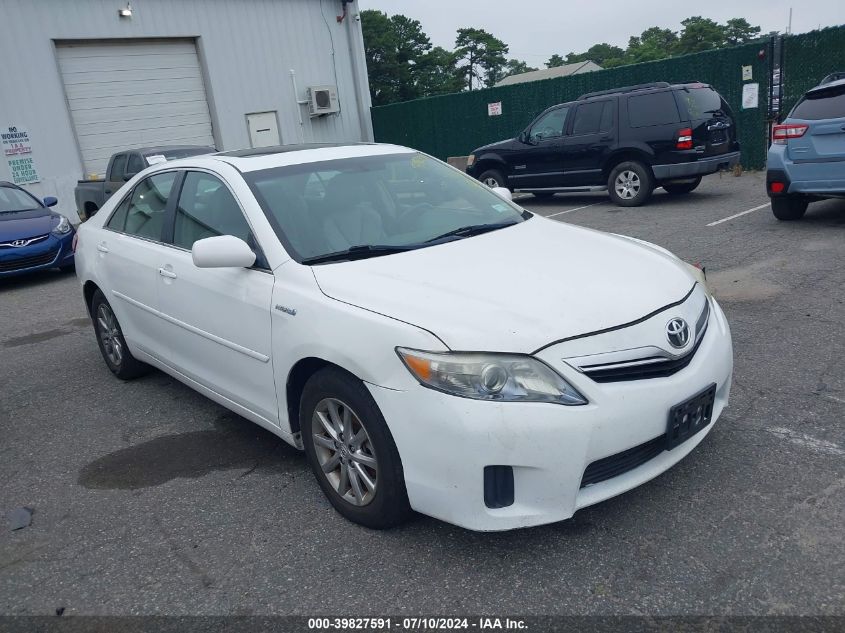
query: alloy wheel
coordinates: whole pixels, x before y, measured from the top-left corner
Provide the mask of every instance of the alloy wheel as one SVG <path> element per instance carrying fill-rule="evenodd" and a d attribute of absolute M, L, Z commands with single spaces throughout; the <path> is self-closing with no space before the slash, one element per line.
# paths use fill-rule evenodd
<path fill-rule="evenodd" d="M 623 199 L 629 200 L 635 198 L 639 192 L 642 184 L 639 176 L 633 170 L 626 170 L 619 173 L 615 180 L 614 188 L 618 196 Z"/>
<path fill-rule="evenodd" d="M 311 432 L 317 460 L 328 481 L 343 500 L 355 506 L 364 506 L 371 502 L 376 492 L 378 481 L 378 464 L 373 444 L 367 431 L 357 414 L 345 403 L 335 398 L 325 398 L 316 405 L 312 418 Z"/>
<path fill-rule="evenodd" d="M 98 333 L 103 344 L 104 349 L 107 356 L 114 366 L 119 367 L 123 359 L 123 345 L 121 339 L 119 326 L 116 318 L 109 306 L 105 303 L 101 303 L 98 308 L 97 313 Z"/>
<path fill-rule="evenodd" d="M 493 177 L 488 177 L 484 179 L 483 183 L 486 185 L 491 188 L 496 188 L 501 186 L 497 179 Z"/>

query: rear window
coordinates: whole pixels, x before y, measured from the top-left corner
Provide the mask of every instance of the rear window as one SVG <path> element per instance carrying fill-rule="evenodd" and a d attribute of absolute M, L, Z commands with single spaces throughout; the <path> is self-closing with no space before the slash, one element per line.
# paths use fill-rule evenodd
<path fill-rule="evenodd" d="M 810 120 L 816 120 L 834 118 L 845 118 L 845 86 L 838 86 L 827 90 L 815 91 L 806 95 L 796 106 L 790 115 L 791 118 Z"/>
<path fill-rule="evenodd" d="M 678 91 L 678 94 L 686 106 L 690 120 L 710 118 L 713 113 L 724 112 L 729 115 L 719 94 L 711 88 L 692 88 Z"/>
<path fill-rule="evenodd" d="M 663 91 L 644 95 L 632 96 L 628 98 L 628 112 L 630 126 L 634 128 L 678 123 L 680 119 L 675 100 L 671 91 Z"/>

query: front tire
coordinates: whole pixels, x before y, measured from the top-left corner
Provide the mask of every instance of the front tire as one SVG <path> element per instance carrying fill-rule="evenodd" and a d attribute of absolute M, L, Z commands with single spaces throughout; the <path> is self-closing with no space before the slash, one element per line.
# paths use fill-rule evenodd
<path fill-rule="evenodd" d="M 680 195 L 689 193 L 696 189 L 700 184 L 703 178 L 699 176 L 692 179 L 672 181 L 663 182 L 661 185 L 666 192 L 673 195 Z"/>
<path fill-rule="evenodd" d="M 149 372 L 150 366 L 134 358 L 128 348 L 119 323 L 110 305 L 101 291 L 97 290 L 92 298 L 91 311 L 95 331 L 101 353 L 108 367 L 114 375 L 123 380 L 129 380 Z"/>
<path fill-rule="evenodd" d="M 508 188 L 507 180 L 506 179 L 502 172 L 496 169 L 490 169 L 483 172 L 479 177 L 479 181 L 491 188 L 501 187 Z"/>
<path fill-rule="evenodd" d="M 808 201 L 800 198 L 792 197 L 780 197 L 778 198 L 772 198 L 771 203 L 773 214 L 778 220 L 785 221 L 793 221 L 801 219 L 804 215 L 808 206 Z"/>
<path fill-rule="evenodd" d="M 411 514 L 400 456 L 388 427 L 374 399 L 360 380 L 337 368 L 329 367 L 314 374 L 305 385 L 300 404 L 300 426 L 305 453 L 319 485 L 335 509 L 348 520 L 374 529 L 385 529 L 404 523 Z"/>
<path fill-rule="evenodd" d="M 620 207 L 635 207 L 644 204 L 650 197 L 655 186 L 653 174 L 648 166 L 638 161 L 626 161 L 617 165 L 611 170 L 608 180 L 608 190 L 611 200 Z"/>

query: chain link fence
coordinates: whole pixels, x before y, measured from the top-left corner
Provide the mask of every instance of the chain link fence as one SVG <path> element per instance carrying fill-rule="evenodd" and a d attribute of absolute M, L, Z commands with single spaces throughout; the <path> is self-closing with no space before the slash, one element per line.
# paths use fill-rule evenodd
<path fill-rule="evenodd" d="M 743 166 L 759 170 L 764 167 L 768 142 L 767 102 L 769 93 L 771 50 L 768 42 L 762 41 L 740 46 L 559 78 L 428 98 L 373 108 L 372 115 L 376 141 L 409 146 L 441 158 L 467 155 L 478 146 L 516 136 L 540 112 L 554 104 L 575 100 L 583 93 L 628 85 L 660 81 L 674 83 L 699 81 L 710 84 L 723 95 L 734 111 L 743 153 Z M 785 38 L 784 114 L 806 89 L 815 85 L 828 73 L 845 69 L 845 27 L 838 27 Z M 756 107 L 742 109 L 743 85 L 747 83 L 758 83 L 759 99 Z M 487 106 L 492 103 L 501 103 L 501 115 L 489 116 Z M 743 67 L 751 67 L 751 79 L 743 76 Z"/>

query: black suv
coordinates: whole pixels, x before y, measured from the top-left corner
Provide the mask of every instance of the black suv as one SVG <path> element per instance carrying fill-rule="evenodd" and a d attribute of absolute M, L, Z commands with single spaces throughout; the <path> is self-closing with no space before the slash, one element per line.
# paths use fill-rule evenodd
<path fill-rule="evenodd" d="M 489 186 L 529 192 L 538 197 L 550 196 L 557 192 L 566 192 L 607 189 L 612 200 L 620 206 L 638 206 L 646 202 L 655 187 L 660 186 L 673 195 L 688 193 L 697 187 L 702 176 L 736 165 L 741 157 L 731 108 L 711 86 L 700 83 L 671 84 L 659 82 L 584 94 L 575 102 L 556 105 L 542 112 L 517 138 L 487 145 L 475 150 L 469 158 L 467 172 Z"/>

